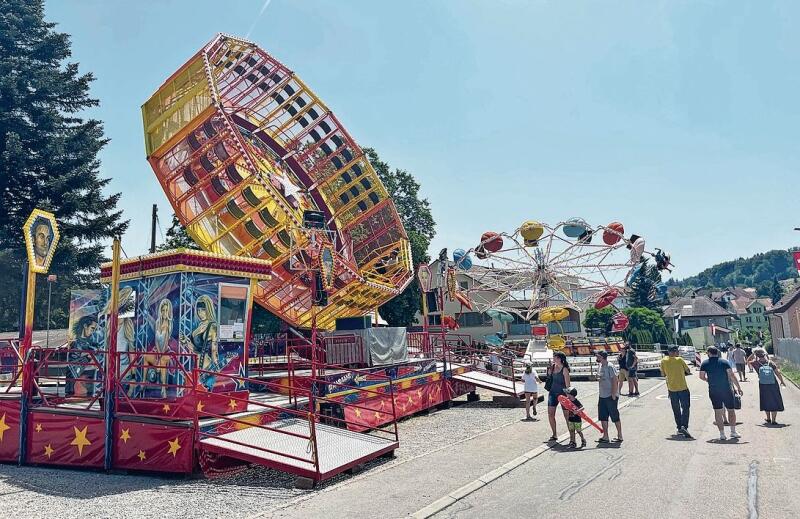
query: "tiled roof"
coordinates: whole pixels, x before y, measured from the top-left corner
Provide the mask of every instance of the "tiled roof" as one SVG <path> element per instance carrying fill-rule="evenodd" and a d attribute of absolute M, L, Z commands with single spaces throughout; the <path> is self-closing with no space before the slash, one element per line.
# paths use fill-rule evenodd
<path fill-rule="evenodd" d="M 709 297 L 701 296 L 694 297 L 681 297 L 666 308 L 664 312 L 665 317 L 673 317 L 679 314 L 682 318 L 689 317 L 703 317 L 726 316 L 731 316 L 732 314 L 713 301 Z"/>
<path fill-rule="evenodd" d="M 800 296 L 800 287 L 792 292 L 785 294 L 773 307 L 769 312 L 776 313 L 782 312 L 788 309 Z"/>

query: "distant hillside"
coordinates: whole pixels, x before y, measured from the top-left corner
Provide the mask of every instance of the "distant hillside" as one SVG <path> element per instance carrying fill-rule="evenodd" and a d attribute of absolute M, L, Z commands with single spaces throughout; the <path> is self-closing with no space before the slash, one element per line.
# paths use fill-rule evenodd
<path fill-rule="evenodd" d="M 765 285 L 775 279 L 782 280 L 796 277 L 797 273 L 792 254 L 784 250 L 773 250 L 768 252 L 757 254 L 749 258 L 741 258 L 720 263 L 702 271 L 698 275 L 689 277 L 679 281 L 671 280 L 668 284 L 684 288 L 722 288 L 738 286 L 746 286 L 760 288 L 759 292 L 764 291 Z"/>

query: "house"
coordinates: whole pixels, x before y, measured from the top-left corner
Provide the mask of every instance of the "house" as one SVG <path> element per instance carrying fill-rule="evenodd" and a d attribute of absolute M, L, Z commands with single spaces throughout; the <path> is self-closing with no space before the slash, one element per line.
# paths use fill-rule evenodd
<path fill-rule="evenodd" d="M 686 333 L 691 337 L 693 346 L 706 346 L 715 345 L 730 340 L 735 315 L 715 302 L 709 297 L 694 294 L 679 298 L 669 305 L 664 311 L 665 318 L 672 320 L 674 332 L 679 335 Z"/>
<path fill-rule="evenodd" d="M 492 278 L 496 276 L 513 276 L 518 274 L 492 270 L 475 264 L 469 271 L 456 269 L 456 280 L 459 290 L 466 292 L 475 305 L 472 309 L 467 309 L 459 301 L 451 301 L 446 298 L 444 306 L 445 314 L 456 318 L 459 325 L 458 334 L 468 335 L 473 342 L 485 342 L 485 337 L 499 333 L 506 335 L 508 339 L 528 339 L 531 335 L 531 326 L 533 322 L 524 318 L 531 303 L 530 291 L 523 291 L 509 295 L 493 288 Z M 582 324 L 586 308 L 568 308 L 569 317 L 556 323 L 548 323 L 549 333 L 571 336 L 585 336 L 585 331 Z M 510 323 L 500 323 L 479 310 L 478 307 L 487 308 L 492 306 L 492 300 L 505 307 L 519 308 L 519 313 L 514 315 L 514 321 Z M 437 289 L 427 293 L 426 299 L 428 310 L 428 325 L 439 327 L 441 321 L 441 312 Z M 581 288 L 577 280 L 561 279 L 559 283 L 561 287 L 567 287 L 573 300 L 582 301 L 592 297 L 591 291 Z M 431 287 L 441 286 L 440 264 L 438 259 L 429 265 L 432 273 Z M 554 291 L 548 295 L 551 306 L 565 305 L 566 299 L 560 294 Z M 423 316 L 418 311 L 414 320 L 422 326 Z"/>
<path fill-rule="evenodd" d="M 738 319 L 737 325 L 740 330 L 757 332 L 761 331 L 765 331 L 769 329 L 769 324 L 766 312 L 772 308 L 771 300 L 768 298 L 759 298 L 753 299 L 737 298 L 730 302 L 730 310 L 735 313 Z"/>
<path fill-rule="evenodd" d="M 777 346 L 778 340 L 784 338 L 800 338 L 800 287 L 791 293 L 787 294 L 770 309 L 765 313 L 769 319 L 769 328 L 772 336 L 773 346 Z"/>

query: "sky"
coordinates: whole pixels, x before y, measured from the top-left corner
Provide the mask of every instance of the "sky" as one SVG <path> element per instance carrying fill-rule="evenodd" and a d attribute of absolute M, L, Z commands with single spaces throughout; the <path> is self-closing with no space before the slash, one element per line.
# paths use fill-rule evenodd
<path fill-rule="evenodd" d="M 108 192 L 122 192 L 121 206 L 131 223 L 122 245 L 129 256 L 148 252 L 151 204 L 158 203 L 163 233 L 170 223 L 171 209 L 145 158 L 140 106 L 165 80 L 218 32 L 248 37 L 297 73 L 329 106 L 360 145 L 373 147 L 388 164 L 412 172 L 432 207 L 437 233 L 429 251 L 476 246 L 483 231 L 511 232 L 527 219 L 553 224 L 578 215 L 594 225 L 618 221 L 647 240 L 649 250 L 658 247 L 671 252 L 677 279 L 688 276 L 721 261 L 799 244 L 800 216 L 795 216 L 800 168 L 800 100 L 800 1 L 616 1 L 406 0 L 402 2 L 287 0 L 189 1 L 47 0 L 45 17 L 72 36 L 73 60 L 97 77 L 91 91 L 101 104 L 89 114 L 102 120 L 111 143 L 101 152 L 102 175 L 112 178 Z"/>

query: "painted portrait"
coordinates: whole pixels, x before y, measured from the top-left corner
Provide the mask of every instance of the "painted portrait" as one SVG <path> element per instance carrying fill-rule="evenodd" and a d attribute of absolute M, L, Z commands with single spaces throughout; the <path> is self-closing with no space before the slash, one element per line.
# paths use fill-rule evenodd
<path fill-rule="evenodd" d="M 46 273 L 52 260 L 59 237 L 59 235 L 54 215 L 38 209 L 35 209 L 31 214 L 26 223 L 23 229 L 29 262 L 32 270 L 38 273 Z"/>

